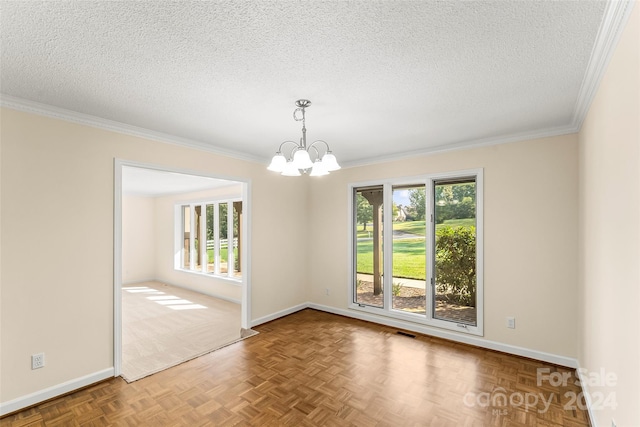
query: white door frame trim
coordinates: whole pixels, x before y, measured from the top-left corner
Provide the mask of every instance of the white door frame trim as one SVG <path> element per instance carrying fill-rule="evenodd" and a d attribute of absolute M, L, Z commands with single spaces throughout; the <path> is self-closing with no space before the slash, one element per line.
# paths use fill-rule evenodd
<path fill-rule="evenodd" d="M 242 182 L 243 213 L 242 217 L 244 233 L 241 235 L 243 252 L 241 261 L 242 267 L 241 327 L 247 329 L 251 327 L 250 315 L 251 311 L 250 291 L 251 277 L 250 260 L 248 254 L 251 254 L 249 237 L 251 233 L 250 227 L 251 203 L 251 180 L 245 178 L 219 175 L 206 172 L 172 167 L 163 165 L 144 163 L 115 158 L 114 163 L 114 234 L 113 238 L 114 246 L 113 272 L 114 276 L 114 305 L 113 354 L 114 376 L 120 376 L 122 365 L 122 240 L 122 170 L 124 166 L 144 168 L 159 171 L 177 173 Z"/>

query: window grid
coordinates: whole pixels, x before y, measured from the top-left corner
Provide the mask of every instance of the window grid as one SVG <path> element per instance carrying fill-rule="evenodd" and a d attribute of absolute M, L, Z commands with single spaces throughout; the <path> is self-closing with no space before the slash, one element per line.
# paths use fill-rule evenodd
<path fill-rule="evenodd" d="M 178 249 L 180 253 L 179 260 L 174 267 L 178 270 L 187 271 L 221 277 L 239 279 L 241 275 L 240 266 L 235 267 L 235 259 L 234 248 L 240 253 L 241 249 L 239 236 L 234 235 L 234 227 L 239 235 L 241 222 L 242 200 L 236 199 L 196 203 L 181 204 L 177 218 L 179 222 L 177 229 L 181 237 Z M 213 250 L 213 271 L 210 271 L 209 250 Z M 221 228 L 220 220 L 226 220 L 226 234 Z M 211 230 L 213 239 L 208 239 L 207 230 Z M 225 249 L 227 257 L 221 256 Z M 221 268 L 225 262 L 227 267 Z"/>

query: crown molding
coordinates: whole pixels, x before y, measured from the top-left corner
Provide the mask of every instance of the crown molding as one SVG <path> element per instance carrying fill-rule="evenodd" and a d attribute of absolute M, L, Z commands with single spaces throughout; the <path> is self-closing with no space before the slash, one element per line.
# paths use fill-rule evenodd
<path fill-rule="evenodd" d="M 236 151 L 221 148 L 202 142 L 151 130 L 74 111 L 32 101 L 0 93 L 0 106 L 10 109 L 62 120 L 74 123 L 142 138 L 164 143 L 181 146 L 251 162 L 265 163 L 264 159 Z"/>
<path fill-rule="evenodd" d="M 566 126 L 536 130 L 534 131 L 466 141 L 402 153 L 368 158 L 351 162 L 344 162 L 342 167 L 352 167 L 376 164 L 385 162 L 458 150 L 475 148 L 517 142 L 580 132 L 579 131 L 585 118 L 619 40 L 633 9 L 636 0 L 608 0 L 602 22 L 595 40 L 588 66 L 583 79 L 574 110 L 572 123 Z"/>
<path fill-rule="evenodd" d="M 506 135 L 459 142 L 445 145 L 435 146 L 423 149 L 388 155 L 378 156 L 350 162 L 344 162 L 342 167 L 353 167 L 370 165 L 416 157 L 438 154 L 446 152 L 478 148 L 484 147 L 525 141 L 577 133 L 579 129 L 572 125 L 568 125 Z"/>
<path fill-rule="evenodd" d="M 580 129 L 599 87 L 613 53 L 633 9 L 635 0 L 608 0 L 602 22 L 595 40 L 589 62 L 579 93 L 574 111 L 573 126 Z"/>
<path fill-rule="evenodd" d="M 81 113 L 4 94 L 0 94 L 0 106 L 11 109 L 63 120 L 93 127 L 152 140 L 186 147 L 242 160 L 265 164 L 265 159 L 234 151 L 222 149 L 208 144 L 142 128 Z M 580 129 L 576 126 L 571 125 L 505 135 L 498 137 L 492 137 L 466 141 L 395 154 L 372 157 L 350 162 L 344 162 L 341 167 L 351 167 L 362 166 L 451 151 L 517 142 L 574 133 Z"/>
<path fill-rule="evenodd" d="M 574 109 L 572 123 L 566 126 L 538 130 L 507 135 L 460 142 L 396 154 L 372 157 L 343 163 L 343 167 L 356 167 L 451 151 L 482 147 L 575 133 L 579 131 L 591 105 L 627 21 L 635 4 L 635 0 L 608 0 L 601 25 L 595 40 L 590 58 Z M 263 164 L 266 160 L 249 154 L 221 148 L 202 142 L 179 137 L 89 115 L 27 100 L 0 93 L 0 106 L 98 128 L 170 144 L 182 146 L 242 160 Z"/>

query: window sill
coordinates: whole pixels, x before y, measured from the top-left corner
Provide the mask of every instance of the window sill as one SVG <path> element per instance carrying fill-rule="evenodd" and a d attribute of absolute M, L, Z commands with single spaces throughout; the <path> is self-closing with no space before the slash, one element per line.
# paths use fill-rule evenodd
<path fill-rule="evenodd" d="M 388 318 L 394 319 L 419 325 L 439 328 L 466 334 L 478 336 L 484 336 L 482 328 L 479 326 L 467 325 L 460 323 L 453 322 L 435 319 L 430 319 L 423 315 L 401 312 L 403 311 L 385 309 L 377 307 L 364 305 L 363 306 L 356 303 L 351 303 L 348 308 L 351 309 Z"/>
<path fill-rule="evenodd" d="M 241 286 L 242 284 L 242 277 L 230 277 L 226 275 L 218 275 L 211 273 L 206 273 L 190 270 L 175 268 L 174 270 L 179 272 L 191 274 L 196 275 L 202 277 L 210 278 L 220 280 L 227 282 L 232 285 Z"/>

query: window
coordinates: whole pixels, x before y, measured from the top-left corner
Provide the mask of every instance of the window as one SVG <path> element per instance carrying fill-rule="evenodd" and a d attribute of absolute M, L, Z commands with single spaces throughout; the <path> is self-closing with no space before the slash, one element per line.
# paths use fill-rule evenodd
<path fill-rule="evenodd" d="M 351 307 L 400 319 L 481 335 L 483 331 L 482 320 L 482 169 L 455 173 L 434 175 L 363 185 L 351 185 L 352 197 L 352 296 Z"/>
<path fill-rule="evenodd" d="M 175 260 L 177 269 L 217 276 L 233 278 L 241 278 L 241 246 L 242 200 L 221 200 L 202 203 L 183 204 L 178 206 L 177 225 L 181 239 L 179 247 L 179 260 Z"/>

